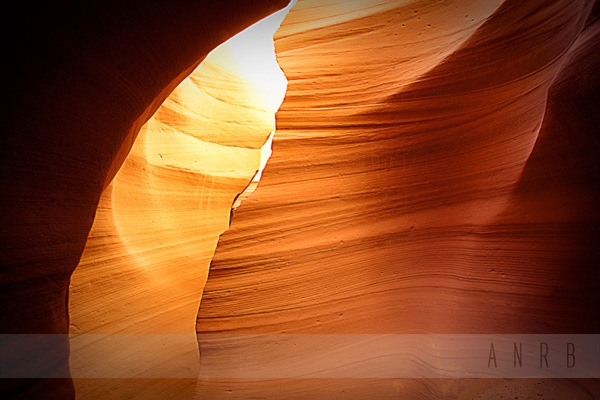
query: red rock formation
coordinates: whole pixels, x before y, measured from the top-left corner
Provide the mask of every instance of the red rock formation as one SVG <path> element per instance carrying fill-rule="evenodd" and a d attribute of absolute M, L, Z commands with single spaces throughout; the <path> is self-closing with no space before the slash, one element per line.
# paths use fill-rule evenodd
<path fill-rule="evenodd" d="M 198 318 L 199 341 L 206 333 L 598 333 L 600 278 L 596 265 L 598 186 L 593 182 L 598 173 L 597 149 L 597 75 L 598 23 L 586 25 L 592 2 L 505 1 L 499 6 L 478 2 L 410 3 L 331 23 L 318 13 L 320 2 L 304 1 L 295 5 L 276 37 L 279 62 L 289 81 L 287 96 L 279 112 L 273 152 L 257 191 L 235 214 L 230 229 L 221 238 L 212 263 Z M 274 382 L 205 381 L 200 388 L 218 399 L 230 391 L 245 399 L 254 396 L 297 398 L 370 398 L 403 394 L 410 398 L 472 398 L 478 391 L 485 399 L 510 388 L 483 389 L 478 382 L 313 380 Z M 585 390 L 566 381 L 542 382 L 542 395 L 556 389 L 577 398 L 588 398 Z"/>
<path fill-rule="evenodd" d="M 140 127 L 172 91 L 213 48 L 259 19 L 285 6 L 287 2 L 228 1 L 211 4 L 188 1 L 164 2 L 96 2 L 81 4 L 23 5 L 10 9 L 15 25 L 6 25 L 2 35 L 3 49 L 9 53 L 3 58 L 8 104 L 3 109 L 4 130 L 0 140 L 3 156 L 0 162 L 2 229 L 1 235 L 0 324 L 3 333 L 68 333 L 67 292 L 70 275 L 79 262 L 102 191 L 122 163 Z M 2 380 L 2 398 L 72 398 L 73 388 L 70 380 L 30 380 L 19 381 Z M 55 358 L 50 368 L 66 374 L 68 352 L 62 350 Z M 61 344 L 65 350 L 68 345 L 65 338 Z"/>
<path fill-rule="evenodd" d="M 95 220 L 80 262 L 71 279 L 69 307 L 72 338 L 71 364 L 76 390 L 80 398 L 127 398 L 143 389 L 146 397 L 152 397 L 167 389 L 181 396 L 194 389 L 199 360 L 195 326 L 202 291 L 218 238 L 228 227 L 232 211 L 254 190 L 271 151 L 271 140 L 275 126 L 275 114 L 284 98 L 287 82 L 276 61 L 273 37 L 287 12 L 286 8 L 258 22 L 214 49 L 190 75 L 175 89 L 141 130 L 123 165 L 102 195 Z M 140 355 L 151 354 L 152 358 L 139 363 L 141 374 L 164 377 L 174 370 L 180 379 L 145 381 L 132 379 L 133 373 L 113 374 L 121 361 L 134 366 L 133 356 L 112 358 L 106 355 L 106 348 L 126 348 L 130 351 L 140 345 Z M 130 334 L 153 334 L 165 339 L 147 343 L 138 335 L 134 341 L 123 339 Z M 106 376 L 109 371 L 115 379 L 92 379 Z M 94 340 L 85 339 L 91 334 L 102 334 Z M 152 370 L 159 364 L 163 374 Z"/>
<path fill-rule="evenodd" d="M 598 72 L 598 12 L 588 18 L 593 1 L 576 0 L 397 2 L 305 0 L 296 5 L 275 37 L 279 61 L 290 82 L 286 99 L 278 115 L 274 152 L 258 189 L 235 212 L 230 230 L 220 239 L 200 308 L 197 327 L 199 334 L 216 333 L 598 333 L 600 326 L 598 256 Z M 87 246 L 80 270 L 73 280 L 73 329 L 88 332 L 149 332 L 157 326 L 188 329 L 178 316 L 194 311 L 194 283 L 179 292 L 164 281 L 138 279 L 129 299 L 116 277 L 139 277 L 139 265 L 183 260 L 174 246 L 169 253 L 156 249 L 160 229 L 140 229 L 138 211 L 159 215 L 178 200 L 142 198 L 158 207 L 138 210 L 129 198 L 157 194 L 175 174 L 179 183 L 190 183 L 177 171 L 156 181 L 140 174 L 140 166 L 158 167 L 156 158 L 145 164 L 139 146 L 111 186 L 139 131 L 164 100 L 213 48 L 258 19 L 284 6 L 286 2 L 229 1 L 211 5 L 183 1 L 88 4 L 75 8 L 57 6 L 33 16 L 22 10 L 15 14 L 28 22 L 1 36 L 15 49 L 6 60 L 8 104 L 4 109 L 0 170 L 2 238 L 0 254 L 0 333 L 68 333 L 67 290 L 71 275 Z M 510 395 L 592 398 L 600 392 L 598 381 L 369 379 L 269 380 L 201 380 L 196 391 L 199 398 L 442 398 L 494 398 Z M 99 380 L 80 387 L 87 398 L 161 398 L 174 393 L 189 399 L 196 380 L 140 380 L 122 383 Z M 2 398 L 73 398 L 71 379 L 0 380 Z M 51 358 L 53 371 L 68 376 L 68 342 L 62 339 Z M 173 297 L 174 321 L 165 310 L 143 314 L 162 300 L 145 289 Z M 165 234 L 171 245 L 179 240 L 176 234 Z M 96 214 L 96 230 L 85 243 Z M 122 236 L 115 236 L 114 225 L 120 223 Z M 188 189 L 182 191 L 185 202 L 192 198 Z M 199 231 L 190 223 L 187 233 Z M 113 203 L 114 188 L 121 190 Z"/>

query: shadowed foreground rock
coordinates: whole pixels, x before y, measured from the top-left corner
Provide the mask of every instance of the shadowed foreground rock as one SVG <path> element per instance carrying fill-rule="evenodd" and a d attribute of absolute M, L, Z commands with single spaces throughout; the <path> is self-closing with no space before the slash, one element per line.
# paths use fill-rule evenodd
<path fill-rule="evenodd" d="M 285 6 L 287 2 L 227 1 L 212 5 L 189 1 L 149 2 L 109 2 L 77 4 L 21 5 L 11 9 L 11 17 L 16 23 L 3 29 L 3 67 L 7 102 L 3 110 L 3 132 L 0 139 L 3 154 L 0 164 L 1 239 L 0 262 L 0 328 L 2 333 L 63 333 L 68 333 L 67 294 L 70 276 L 80 259 L 103 188 L 107 186 L 125 158 L 140 128 L 170 93 L 213 48 L 256 21 Z M 71 380 L 30 380 L 1 380 L 1 397 L 64 399 L 74 397 Z M 56 372 L 67 369 L 68 352 L 63 351 L 54 358 Z M 64 335 L 63 347 L 69 346 Z"/>

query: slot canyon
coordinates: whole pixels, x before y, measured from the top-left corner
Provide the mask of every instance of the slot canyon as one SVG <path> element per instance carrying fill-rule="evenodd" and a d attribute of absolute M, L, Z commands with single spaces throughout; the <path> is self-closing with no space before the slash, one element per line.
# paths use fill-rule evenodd
<path fill-rule="evenodd" d="M 0 295 L 0 399 L 594 399 L 600 397 L 600 135 L 600 4 L 592 0 L 277 0 L 230 0 L 212 3 L 181 0 L 145 2 L 135 0 L 14 6 L 15 26 L 3 25 L 5 93 L 0 171 L 1 204 Z M 480 335 L 510 341 L 510 351 L 483 338 L 481 375 L 444 361 L 441 345 L 461 341 L 462 360 L 480 346 Z M 528 357 L 544 371 L 490 373 L 490 365 L 528 363 Z M 574 340 L 582 339 L 594 349 L 586 354 Z M 400 349 L 391 354 L 381 347 L 393 342 Z M 549 378 L 559 359 L 567 366 Z M 595 365 L 572 373 L 589 358 Z"/>

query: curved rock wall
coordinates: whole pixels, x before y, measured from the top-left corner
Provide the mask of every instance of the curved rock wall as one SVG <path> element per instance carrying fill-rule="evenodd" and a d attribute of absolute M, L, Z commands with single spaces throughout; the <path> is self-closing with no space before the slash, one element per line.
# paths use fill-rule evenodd
<path fill-rule="evenodd" d="M 308 0 L 297 2 L 275 37 L 278 60 L 289 81 L 287 96 L 278 115 L 273 155 L 258 189 L 234 211 L 231 228 L 220 238 L 198 314 L 200 346 L 208 333 L 597 333 L 600 327 L 598 257 L 598 74 L 598 5 L 589 16 L 593 1 L 343 1 Z M 181 100 L 210 87 L 193 76 L 145 127 L 146 121 L 213 48 L 257 20 L 285 6 L 287 2 L 228 1 L 212 5 L 183 1 L 38 6 L 37 15 L 19 7 L 11 14 L 28 22 L 3 33 L 8 106 L 3 108 L 0 171 L 2 225 L 0 255 L 0 333 L 68 333 L 67 303 L 72 304 L 72 333 L 166 333 L 191 331 L 206 270 L 193 268 L 209 260 L 207 226 L 216 234 L 226 227 L 234 194 L 244 189 L 263 160 L 259 150 L 272 128 L 262 121 L 255 140 L 230 154 L 250 176 L 205 168 L 215 146 L 239 145 L 240 137 L 203 138 L 191 122 L 208 110 L 193 110 Z M 197 398 L 226 398 L 496 398 L 508 395 L 588 399 L 600 393 L 597 380 L 501 380 L 349 379 L 198 380 Z M 77 386 L 81 398 L 191 398 L 197 379 L 79 380 Z M 74 398 L 71 379 L 3 380 L 0 389 L 3 398 Z M 48 365 L 32 358 L 31 363 L 68 377 L 68 342 L 60 342 Z M 170 360 L 186 369 L 197 360 L 193 340 Z M 217 201 L 197 196 L 196 189 L 211 191 L 209 182 L 218 182 Z M 182 157 L 189 146 L 206 153 L 198 170 L 195 155 Z M 70 276 L 87 247 L 74 278 L 72 297 L 67 301 Z M 210 208 L 221 214 L 219 221 L 197 213 Z M 210 95 L 224 96 L 220 81 Z M 223 99 L 226 104 L 242 100 L 237 96 Z M 181 127 L 192 135 L 174 134 Z"/>
<path fill-rule="evenodd" d="M 289 81 L 288 93 L 279 113 L 272 155 L 258 189 L 237 211 L 228 230 L 219 241 L 201 303 L 198 321 L 199 342 L 211 346 L 207 334 L 431 333 L 597 333 L 600 278 L 593 249 L 598 237 L 597 185 L 591 181 L 598 171 L 598 162 L 591 154 L 598 149 L 594 107 L 598 107 L 597 76 L 593 71 L 597 61 L 597 23 L 585 27 L 593 2 L 540 1 L 468 2 L 386 2 L 384 7 L 341 11 L 317 1 L 298 1 L 275 38 L 279 62 Z M 411 398 L 493 397 L 515 391 L 499 381 L 340 380 L 293 380 L 281 381 L 206 380 L 199 390 L 217 399 L 231 392 L 244 399 L 254 396 L 297 398 L 370 398 L 402 395 Z M 518 390 L 547 396 L 553 391 L 587 399 L 586 389 L 561 380 L 523 383 Z"/>
<path fill-rule="evenodd" d="M 218 238 L 228 227 L 231 213 L 254 188 L 271 151 L 271 138 L 275 128 L 275 113 L 283 100 L 287 82 L 275 59 L 273 36 L 288 10 L 284 9 L 258 22 L 213 50 L 191 74 L 175 89 L 141 130 L 123 165 L 103 194 L 82 258 L 71 280 L 69 305 L 72 334 L 111 334 L 82 345 L 77 339 L 72 340 L 71 368 L 75 377 L 88 376 L 74 381 L 78 398 L 127 398 L 144 393 L 144 397 L 158 397 L 163 393 L 174 393 L 181 398 L 195 385 L 199 356 L 195 333 L 195 323 L 202 291 Z M 132 347 L 115 344 L 114 339 L 129 334 L 182 335 L 175 343 L 167 346 L 168 340 L 145 344 L 142 350 L 154 357 L 139 373 L 149 373 L 156 364 L 164 370 L 180 370 L 185 379 L 167 379 L 149 380 L 132 379 L 131 373 L 114 379 L 91 379 L 86 371 L 109 371 L 116 368 L 114 359 L 106 356 L 106 348 Z"/>
<path fill-rule="evenodd" d="M 17 23 L 4 25 L 2 33 L 6 101 L 2 116 L 4 129 L 0 139 L 3 156 L 0 161 L 1 246 L 0 251 L 0 328 L 3 333 L 67 334 L 68 330 L 67 297 L 70 275 L 78 264 L 90 230 L 102 191 L 123 161 L 141 127 L 170 93 L 197 65 L 216 46 L 258 20 L 287 5 L 287 1 L 260 2 L 239 0 L 210 4 L 193 1 L 146 2 L 87 2 L 83 4 L 36 4 L 34 11 L 28 3 L 11 7 L 11 18 Z M 73 398 L 73 386 L 69 379 L 35 379 L 9 380 L 3 379 L 1 391 L 3 398 Z M 31 358 L 32 366 L 68 377 L 68 345 L 65 335 L 49 365 L 41 365 L 39 358 Z"/>

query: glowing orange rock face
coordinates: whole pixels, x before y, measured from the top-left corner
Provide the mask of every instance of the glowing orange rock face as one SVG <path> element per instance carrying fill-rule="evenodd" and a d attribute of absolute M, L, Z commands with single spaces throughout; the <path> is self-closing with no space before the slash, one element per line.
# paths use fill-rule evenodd
<path fill-rule="evenodd" d="M 556 78 L 574 73 L 566 67 L 587 40 L 581 33 L 591 6 L 589 2 L 448 2 L 356 3 L 358 9 L 340 9 L 316 0 L 297 2 L 275 37 L 278 59 L 290 83 L 279 114 L 272 155 L 258 189 L 236 212 L 230 229 L 219 240 L 201 303 L 198 324 L 200 345 L 203 334 L 220 333 L 516 333 L 595 332 L 597 315 L 587 307 L 597 301 L 598 274 L 593 272 L 593 285 L 573 277 L 590 275 L 591 258 L 584 255 L 578 233 L 590 228 L 578 220 L 593 210 L 594 189 L 565 181 L 563 191 L 541 182 L 548 171 L 534 178 L 527 170 L 541 170 L 530 157 L 544 133 L 567 137 L 572 133 L 544 125 L 550 87 Z M 217 396 L 229 389 L 241 397 L 280 395 L 287 398 L 305 398 L 302 393 L 319 393 L 321 398 L 406 395 L 411 398 L 451 398 L 480 392 L 491 398 L 505 389 L 489 389 L 498 383 L 324 380 L 277 382 L 204 381 L 197 391 Z M 584 394 L 569 383 L 556 381 L 542 390 Z M 577 200 L 564 197 L 571 189 L 578 191 Z M 523 187 L 536 181 L 534 189 Z"/>
<path fill-rule="evenodd" d="M 219 235 L 228 228 L 231 213 L 256 186 L 271 151 L 271 141 L 275 126 L 275 113 L 283 100 L 287 82 L 275 59 L 273 36 L 288 9 L 268 17 L 214 49 L 192 74 L 179 85 L 141 130 L 124 164 L 103 194 L 84 254 L 71 282 L 70 295 L 71 334 L 189 334 L 189 339 L 167 350 L 159 345 L 145 349 L 149 353 L 164 354 L 159 363 L 172 364 L 172 370 L 197 368 L 198 352 L 195 336 L 195 323 L 200 299 L 210 263 Z M 73 343 L 71 366 L 76 378 L 79 370 L 90 368 L 90 363 L 110 369 L 109 360 L 99 349 L 98 343 L 89 346 Z M 92 380 L 76 379 L 76 388 L 83 398 L 113 391 L 116 386 L 123 394 L 123 381 L 97 383 Z M 190 385 L 189 380 L 180 382 L 182 394 Z"/>
<path fill-rule="evenodd" d="M 582 20 L 556 6 L 516 5 L 458 1 L 449 3 L 405 2 L 350 13 L 348 21 L 340 16 L 309 23 L 321 2 L 298 2 L 276 35 L 277 57 L 289 81 L 288 95 L 278 114 L 278 130 L 274 139 L 274 151 L 257 192 L 237 212 L 230 228 L 221 238 L 201 306 L 199 332 L 238 330 L 242 331 L 377 332 L 479 331 L 483 322 L 489 329 L 512 331 L 515 326 L 505 324 L 514 314 L 514 309 L 477 304 L 471 294 L 477 292 L 499 293 L 493 301 L 519 308 L 521 299 L 499 300 L 514 293 L 508 287 L 525 278 L 514 274 L 522 267 L 507 265 L 502 273 L 484 243 L 489 238 L 488 227 L 501 221 L 513 198 L 513 192 L 534 145 L 543 120 L 548 89 L 559 70 L 565 52 L 582 26 Z M 532 288 L 536 296 L 546 296 L 551 288 Z M 523 37 L 517 44 L 511 40 L 518 31 Z M 528 328 L 543 329 L 532 319 Z M 541 55 L 532 55 L 531 49 L 543 48 Z M 469 280 L 468 276 L 481 276 L 482 280 Z M 508 19 L 519 20 L 507 28 Z M 535 35 L 541 28 L 547 35 Z"/>
<path fill-rule="evenodd" d="M 585 308 L 598 281 L 573 278 L 573 273 L 595 277 L 578 238 L 595 198 L 589 186 L 579 185 L 577 201 L 571 201 L 541 182 L 540 163 L 556 148 L 539 146 L 544 131 L 564 136 L 566 132 L 545 123 L 548 112 L 563 123 L 547 92 L 556 77 L 567 76 L 577 67 L 568 63 L 590 53 L 598 24 L 581 34 L 589 3 L 486 1 L 411 1 L 298 1 L 276 33 L 285 11 L 218 48 L 173 93 L 143 128 L 122 168 L 104 192 L 82 260 L 72 279 L 70 299 L 71 333 L 128 333 L 189 334 L 189 339 L 170 349 L 147 348 L 172 369 L 196 369 L 198 360 L 194 327 L 201 295 L 197 332 L 205 333 L 437 333 L 591 331 Z M 288 381 L 284 382 L 198 382 L 197 397 L 219 398 L 232 392 L 241 399 L 253 396 L 338 398 L 344 390 L 366 397 L 427 393 L 449 398 L 476 393 L 498 394 L 493 382 L 355 381 Z M 151 397 L 165 388 L 191 398 L 197 380 L 77 380 L 75 384 L 82 398 L 118 393 Z M 95 347 L 75 347 L 71 362 L 74 371 L 107 360 Z M 275 33 L 276 56 L 290 83 L 285 100 L 278 114 L 275 136 L 275 114 L 284 96 L 286 81 L 275 61 L 272 38 Z M 571 390 L 570 384 L 558 381 L 543 390 Z M 258 189 L 254 191 L 274 142 L 274 152 Z M 228 231 L 232 208 L 237 209 Z M 225 231 L 213 256 L 218 236 Z M 202 294 L 211 261 L 210 277 Z"/>

